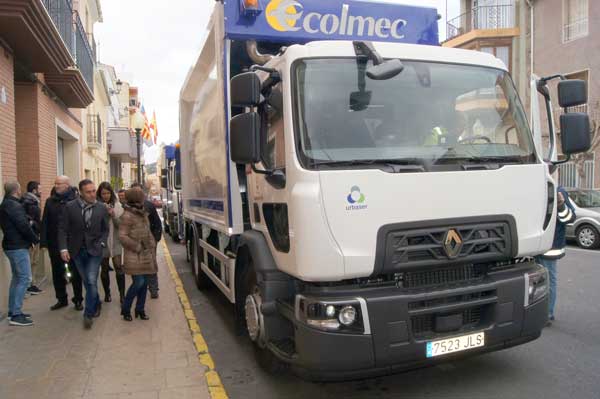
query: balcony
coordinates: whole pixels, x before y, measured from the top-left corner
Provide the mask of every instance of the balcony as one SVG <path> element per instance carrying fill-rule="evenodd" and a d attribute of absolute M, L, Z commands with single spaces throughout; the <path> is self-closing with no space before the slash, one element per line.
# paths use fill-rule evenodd
<path fill-rule="evenodd" d="M 71 0 L 0 0 L 0 35 L 14 51 L 15 60 L 33 73 L 44 73 L 45 84 L 70 108 L 84 108 L 93 101 L 93 76 L 94 56 L 78 15 L 73 11 Z"/>
<path fill-rule="evenodd" d="M 485 6 L 478 6 L 459 16 L 448 21 L 447 24 L 447 42 L 464 35 L 470 34 L 476 38 L 478 33 L 482 31 L 494 31 L 491 36 L 513 36 L 518 35 L 518 28 L 516 27 L 515 8 L 515 4 L 505 4 L 507 5 Z"/>
<path fill-rule="evenodd" d="M 102 122 L 98 114 L 87 114 L 87 142 L 88 148 L 93 149 L 102 149 Z"/>
<path fill-rule="evenodd" d="M 137 157 L 136 140 L 131 134 L 128 128 L 109 128 L 108 137 L 108 141 L 109 155 L 114 159 L 118 159 L 122 162 L 131 162 L 135 161 Z"/>
<path fill-rule="evenodd" d="M 588 18 L 586 17 L 572 23 L 563 26 L 563 43 L 566 43 L 588 35 L 589 31 L 589 25 Z"/>

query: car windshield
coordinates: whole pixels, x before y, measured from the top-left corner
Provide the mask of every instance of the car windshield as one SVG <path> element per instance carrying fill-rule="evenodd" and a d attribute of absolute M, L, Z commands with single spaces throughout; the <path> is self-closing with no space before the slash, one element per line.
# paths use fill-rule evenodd
<path fill-rule="evenodd" d="M 571 199 L 581 208 L 600 208 L 600 191 L 594 190 L 569 190 L 568 192 Z"/>
<path fill-rule="evenodd" d="M 300 159 L 305 167 L 314 168 L 320 165 L 341 166 L 383 162 L 428 165 L 476 163 L 536 163 L 531 135 L 523 109 L 509 74 L 504 71 L 491 68 L 440 63 L 403 61 L 404 71 L 390 80 L 370 80 L 364 72 L 373 64 L 350 59 L 331 58 L 327 59 L 309 59 L 297 61 L 294 68 L 297 139 Z"/>

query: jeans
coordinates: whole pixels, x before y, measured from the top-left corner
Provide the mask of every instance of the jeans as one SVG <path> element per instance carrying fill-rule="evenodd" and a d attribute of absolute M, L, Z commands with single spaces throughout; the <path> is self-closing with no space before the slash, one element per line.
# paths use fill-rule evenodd
<path fill-rule="evenodd" d="M 555 306 L 557 298 L 557 259 L 546 259 L 541 257 L 537 259 L 539 264 L 543 266 L 548 270 L 549 278 L 549 318 L 554 318 L 554 314 Z"/>
<path fill-rule="evenodd" d="M 100 269 L 100 264 L 102 260 L 102 256 L 91 256 L 84 247 L 82 248 L 74 258 L 74 262 L 82 278 L 86 290 L 84 316 L 89 318 L 93 317 L 96 312 L 97 308 L 100 304 L 100 300 L 98 292 L 98 277 Z"/>
<path fill-rule="evenodd" d="M 19 249 L 15 250 L 8 250 L 4 251 L 10 263 L 12 273 L 12 277 L 9 290 L 9 313 L 13 316 L 17 316 L 22 314 L 22 306 L 26 291 L 32 279 L 29 253 L 29 249 Z"/>
<path fill-rule="evenodd" d="M 136 306 L 136 311 L 144 311 L 145 303 L 147 294 L 148 280 L 147 275 L 133 275 L 132 278 L 133 281 L 126 294 L 122 307 L 123 313 L 129 313 L 134 299 L 137 297 Z"/>

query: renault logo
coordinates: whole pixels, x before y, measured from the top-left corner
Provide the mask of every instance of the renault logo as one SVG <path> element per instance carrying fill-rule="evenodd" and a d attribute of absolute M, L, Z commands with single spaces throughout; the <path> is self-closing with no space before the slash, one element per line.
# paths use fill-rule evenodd
<path fill-rule="evenodd" d="M 446 254 L 450 259 L 455 258 L 459 255 L 463 245 L 462 239 L 459 233 L 454 229 L 450 229 L 446 234 L 444 239 L 444 243 L 443 247 Z"/>

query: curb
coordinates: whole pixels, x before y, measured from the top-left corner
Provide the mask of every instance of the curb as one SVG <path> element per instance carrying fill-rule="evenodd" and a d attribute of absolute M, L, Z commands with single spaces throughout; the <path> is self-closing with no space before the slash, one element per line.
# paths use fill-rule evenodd
<path fill-rule="evenodd" d="M 166 242 L 163 239 L 162 243 L 164 248 L 166 262 L 176 289 L 182 309 L 188 323 L 188 327 L 198 354 L 198 359 L 201 364 L 207 368 L 205 375 L 210 395 L 212 399 L 228 399 L 228 397 L 219 375 L 215 368 L 214 361 L 210 354 L 205 340 L 201 332 L 201 330 L 190 304 L 182 282 L 177 271 Z"/>

